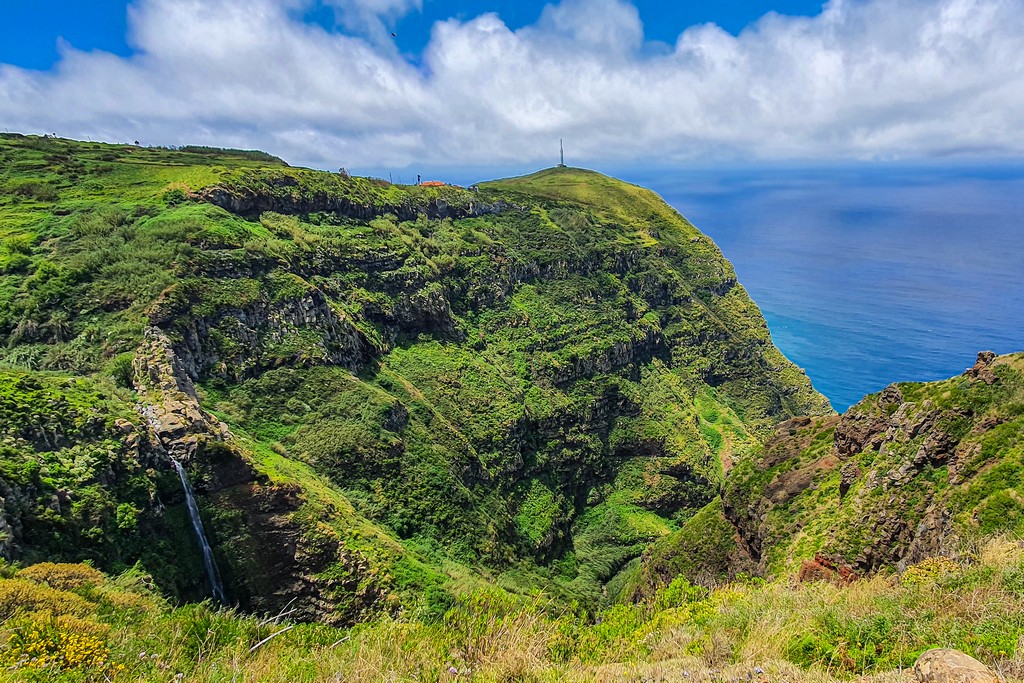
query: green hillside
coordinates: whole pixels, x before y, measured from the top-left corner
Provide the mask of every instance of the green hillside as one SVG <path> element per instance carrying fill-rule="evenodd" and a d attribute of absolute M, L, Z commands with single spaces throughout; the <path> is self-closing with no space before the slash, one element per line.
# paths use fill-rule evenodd
<path fill-rule="evenodd" d="M 4 556 L 11 560 L 87 560 L 114 572 L 140 561 L 163 589 L 180 598 L 200 598 L 208 588 L 170 457 L 187 464 L 229 597 L 245 606 L 266 610 L 295 601 L 309 617 L 348 622 L 377 611 L 442 611 L 459 585 L 486 581 L 526 595 L 539 591 L 592 608 L 613 599 L 648 543 L 671 533 L 719 494 L 724 469 L 786 417 L 831 412 L 805 376 L 773 347 L 764 321 L 715 245 L 652 193 L 590 171 L 559 169 L 473 188 L 395 186 L 382 181 L 293 168 L 258 153 L 208 149 L 160 150 L 8 135 L 0 139 L 0 273 L 0 406 L 3 428 Z"/>
<path fill-rule="evenodd" d="M 962 648 L 1016 681 L 1024 673 L 1022 585 L 1024 357 L 981 354 L 974 369 L 944 382 L 894 385 L 836 416 L 805 375 L 774 347 L 762 316 L 713 242 L 650 191 L 590 171 L 562 167 L 472 187 L 406 186 L 289 166 L 264 153 L 210 148 L 157 149 L 0 135 L 0 518 L 0 678 L 19 680 L 533 681 L 901 680 L 919 653 L 935 645 Z M 193 519 L 175 461 L 187 472 L 200 520 Z M 199 520 L 212 550 L 209 568 L 197 540 Z M 227 605 L 209 599 L 222 580 Z"/>
<path fill-rule="evenodd" d="M 724 480 L 722 497 L 687 521 L 680 530 L 656 541 L 646 550 L 639 566 L 626 579 L 625 598 L 642 599 L 681 575 L 710 586 L 739 574 L 845 580 L 908 567 L 937 558 L 963 559 L 966 549 L 995 535 L 1024 536 L 1024 353 L 1002 356 L 980 353 L 977 365 L 961 376 L 938 382 L 894 384 L 864 399 L 841 416 L 799 417 L 780 423 L 772 436 L 740 458 Z"/>

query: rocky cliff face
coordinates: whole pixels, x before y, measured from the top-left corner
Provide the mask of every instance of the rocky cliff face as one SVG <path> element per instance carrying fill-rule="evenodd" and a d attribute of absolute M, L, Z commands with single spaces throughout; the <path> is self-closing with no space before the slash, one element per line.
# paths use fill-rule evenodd
<path fill-rule="evenodd" d="M 386 601 L 390 589 L 377 580 L 375 564 L 356 547 L 346 547 L 337 529 L 329 522 L 342 523 L 342 519 L 309 520 L 311 502 L 298 483 L 279 483 L 260 473 L 225 424 L 201 407 L 191 376 L 203 365 L 180 360 L 169 339 L 157 328 L 148 328 L 135 358 L 136 389 L 140 398 L 138 408 L 148 423 L 151 444 L 163 454 L 185 464 L 197 480 L 197 489 L 213 511 L 209 526 L 229 592 L 229 599 L 253 610 L 269 613 L 290 609 L 296 618 L 344 625 L 394 606 Z M 316 324 L 317 316 L 308 309 L 303 321 Z"/>
<path fill-rule="evenodd" d="M 390 213 L 400 220 L 415 220 L 421 215 L 431 219 L 456 219 L 484 216 L 523 208 L 504 201 L 481 201 L 474 193 L 458 187 L 446 187 L 440 196 L 420 196 L 398 195 L 393 197 L 366 195 L 366 179 L 355 179 L 344 176 L 291 169 L 282 171 L 266 171 L 247 174 L 236 181 L 201 189 L 193 195 L 194 199 L 210 203 L 237 214 L 255 218 L 266 212 L 307 215 L 317 213 L 327 213 L 364 222 Z M 377 187 L 387 187 L 388 183 L 377 181 Z"/>
<path fill-rule="evenodd" d="M 332 307 L 322 293 L 313 287 L 296 297 L 274 300 L 266 296 L 225 306 L 208 315 L 196 315 L 188 301 L 193 298 L 201 301 L 202 293 L 171 291 L 155 303 L 148 314 L 152 329 L 164 330 L 176 340 L 169 342 L 184 373 L 191 379 L 218 377 L 237 381 L 283 364 L 329 364 L 356 371 L 368 361 L 374 350 L 373 344 L 351 324 L 343 310 Z"/>
<path fill-rule="evenodd" d="M 956 556 L 969 551 L 974 541 L 990 534 L 1024 530 L 1024 496 L 1020 476 L 1024 471 L 1021 400 L 1024 396 L 1024 354 L 998 357 L 990 352 L 980 352 L 976 364 L 961 376 L 941 382 L 891 385 L 881 392 L 867 397 L 840 416 L 795 417 L 779 423 L 763 443 L 740 456 L 723 481 L 720 499 L 704 508 L 677 531 L 651 544 L 626 579 L 620 599 L 640 599 L 680 575 L 708 586 L 739 575 L 789 575 L 801 580 L 849 581 L 883 569 L 901 569 L 936 555 Z"/>
<path fill-rule="evenodd" d="M 168 457 L 186 463 L 197 457 L 208 442 L 223 443 L 231 439 L 230 431 L 217 419 L 201 408 L 194 386 L 186 367 L 173 348 L 170 340 L 158 328 L 147 328 L 144 334 L 144 341 L 135 355 L 133 365 L 136 390 L 140 395 L 139 409 L 152 433 L 151 444 Z"/>
<path fill-rule="evenodd" d="M 783 569 L 817 554 L 817 563 L 858 574 L 912 564 L 932 555 L 958 553 L 973 536 L 998 531 L 1016 532 L 1021 523 L 1022 501 L 1018 476 L 1022 464 L 1020 399 L 1024 392 L 1024 355 L 998 357 L 987 352 L 979 354 L 977 364 L 959 377 L 937 383 L 892 385 L 880 393 L 866 398 L 839 418 L 796 419 L 781 424 L 760 454 L 732 472 L 725 485 L 725 515 L 735 524 L 746 546 L 764 570 Z"/>
<path fill-rule="evenodd" d="M 377 561 L 367 558 L 357 545 L 345 544 L 334 525 L 353 524 L 344 514 L 310 520 L 310 497 L 295 483 L 282 484 L 261 473 L 226 426 L 201 406 L 187 366 L 177 355 L 170 340 L 158 328 L 148 328 L 134 359 L 135 401 L 131 404 L 102 385 L 65 385 L 15 373 L 0 374 L 5 391 L 0 410 L 5 428 L 5 461 L 8 467 L 20 464 L 20 470 L 8 470 L 0 481 L 3 539 L 0 552 L 7 561 L 89 559 L 113 570 L 142 560 L 167 589 L 186 599 L 206 596 L 202 567 L 184 510 L 184 498 L 169 459 L 185 464 L 207 511 L 207 530 L 228 589 L 229 599 L 255 611 L 276 612 L 290 605 L 301 618 L 344 624 L 389 607 L 389 588 L 375 579 Z"/>

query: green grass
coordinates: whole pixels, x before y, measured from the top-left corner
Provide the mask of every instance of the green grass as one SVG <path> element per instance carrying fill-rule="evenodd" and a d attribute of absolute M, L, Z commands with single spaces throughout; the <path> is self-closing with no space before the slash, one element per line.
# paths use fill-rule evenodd
<path fill-rule="evenodd" d="M 636 243 L 650 245 L 657 243 L 657 238 L 650 230 L 664 227 L 680 231 L 685 238 L 702 236 L 697 230 L 653 192 L 589 170 L 565 167 L 546 169 L 527 176 L 483 183 L 483 188 L 497 188 L 519 192 L 532 197 L 540 197 L 587 206 L 622 226 L 636 229 L 635 238 Z M 574 216 L 570 213 L 564 219 L 571 221 Z"/>

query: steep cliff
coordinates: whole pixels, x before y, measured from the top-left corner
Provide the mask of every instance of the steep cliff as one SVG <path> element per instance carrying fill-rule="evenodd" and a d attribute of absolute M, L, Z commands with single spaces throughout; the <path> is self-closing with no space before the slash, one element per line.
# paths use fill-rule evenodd
<path fill-rule="evenodd" d="M 999 533 L 1020 534 L 1024 529 L 1024 354 L 1000 356 L 983 351 L 973 367 L 960 376 L 940 382 L 895 384 L 866 398 L 840 416 L 799 417 L 782 422 L 764 444 L 740 460 L 724 480 L 722 501 L 711 506 L 682 530 L 651 545 L 637 573 L 630 577 L 628 597 L 642 596 L 680 574 L 711 583 L 739 572 L 848 580 L 882 570 L 900 570 L 934 556 L 962 557 L 981 539 Z"/>
<path fill-rule="evenodd" d="M 841 417 L 783 422 L 760 456 L 737 468 L 725 487 L 727 514 L 737 522 L 747 546 L 764 567 L 782 567 L 815 554 L 828 563 L 865 574 L 883 567 L 901 567 L 937 554 L 954 554 L 969 547 L 964 541 L 997 532 L 1019 533 L 1024 527 L 1024 498 L 1021 486 L 1024 380 L 1024 354 L 996 357 L 988 352 L 980 354 L 976 365 L 961 376 L 940 382 L 895 384 L 861 401 Z"/>
<path fill-rule="evenodd" d="M 517 591 L 541 589 L 589 604 L 599 603 L 652 541 L 670 534 L 718 495 L 725 472 L 780 421 L 798 415 L 828 415 L 828 404 L 772 344 L 764 321 L 715 245 L 651 192 L 586 170 L 556 169 L 472 189 L 411 187 L 284 166 L 243 154 L 178 152 L 6 136 L 0 140 L 0 222 L 4 227 L 0 282 L 0 361 L 15 382 L 46 381 L 60 398 L 64 382 L 88 382 L 102 389 L 139 436 L 140 452 L 120 448 L 110 458 L 146 467 L 138 485 L 153 493 L 129 499 L 142 520 L 171 519 L 160 511 L 178 508 L 176 542 L 186 544 L 180 494 L 170 492 L 169 457 L 187 462 L 231 597 L 267 610 L 298 597 L 301 609 L 343 622 L 377 608 L 442 609 L 453 565 Z M 4 461 L 34 462 L 53 487 L 80 487 L 47 464 L 57 445 L 11 429 Z M 146 544 L 162 532 L 140 523 L 121 530 L 140 550 L 116 554 L 97 544 L 89 556 L 105 567 L 174 554 Z M 6 504 L 10 557 L 28 557 L 35 549 L 31 533 L 42 514 L 24 516 Z M 197 563 L 167 584 L 192 595 L 203 586 Z M 51 551 L 80 560 L 86 544 Z M 88 464 L 83 475 L 103 486 L 97 467 Z M 121 490 L 107 487 L 111 507 L 121 505 Z M 106 539 L 110 525 L 97 524 L 90 533 Z M 78 529 L 87 523 L 65 519 L 57 526 Z"/>

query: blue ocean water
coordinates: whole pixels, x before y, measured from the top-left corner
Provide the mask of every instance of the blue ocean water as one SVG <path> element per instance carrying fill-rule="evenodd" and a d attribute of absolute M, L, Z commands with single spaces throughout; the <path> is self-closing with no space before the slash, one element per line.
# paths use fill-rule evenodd
<path fill-rule="evenodd" d="M 950 377 L 972 365 L 980 349 L 1006 353 L 1024 350 L 1024 168 L 856 168 L 706 170 L 624 173 L 620 177 L 653 188 L 719 245 L 743 284 L 764 313 L 777 346 L 806 372 L 839 412 L 893 381 L 926 381 Z"/>

